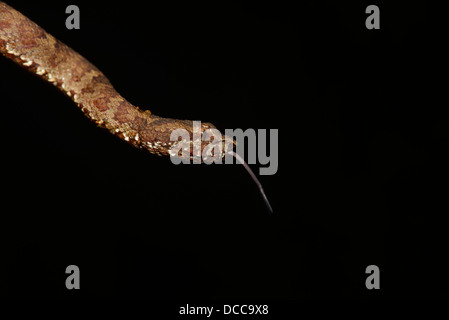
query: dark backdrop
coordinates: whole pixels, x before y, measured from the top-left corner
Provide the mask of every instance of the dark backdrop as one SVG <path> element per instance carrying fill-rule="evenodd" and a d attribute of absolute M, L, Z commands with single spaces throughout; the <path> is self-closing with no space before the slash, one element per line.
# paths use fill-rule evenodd
<path fill-rule="evenodd" d="M 220 129 L 231 128 L 279 129 L 279 169 L 276 175 L 259 177 L 275 211 L 270 216 L 255 186 L 241 166 L 221 165 L 174 165 L 168 160 L 139 151 L 92 124 L 67 97 L 6 59 L 0 59 L 2 189 L 1 194 L 1 253 L 0 294 L 15 298 L 138 298 L 179 301 L 233 299 L 244 301 L 295 300 L 311 298 L 447 298 L 446 229 L 448 161 L 447 153 L 449 133 L 444 105 L 436 96 L 444 87 L 433 79 L 439 74 L 437 26 L 430 7 L 418 2 L 345 4 L 332 2 L 300 2 L 296 7 L 272 3 L 249 5 L 233 2 L 156 4 L 152 1 L 92 2 L 6 1 L 87 58 L 106 74 L 117 90 L 132 103 L 163 117 L 210 121 Z M 373 263 L 381 268 L 381 290 L 365 289 L 365 268 Z M 81 11 L 81 30 L 65 29 L 65 7 L 76 3 Z M 73 263 L 81 269 L 81 290 L 65 289 L 65 268 Z M 378 4 L 381 11 L 381 30 L 365 29 L 366 5 Z"/>

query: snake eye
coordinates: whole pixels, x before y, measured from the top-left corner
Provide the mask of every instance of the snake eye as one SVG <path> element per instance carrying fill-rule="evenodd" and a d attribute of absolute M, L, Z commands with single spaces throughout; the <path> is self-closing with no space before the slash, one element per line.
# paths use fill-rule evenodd
<path fill-rule="evenodd" d="M 216 128 L 213 124 L 209 123 L 201 123 L 202 128 L 207 129 L 211 129 L 211 128 L 215 129 Z"/>

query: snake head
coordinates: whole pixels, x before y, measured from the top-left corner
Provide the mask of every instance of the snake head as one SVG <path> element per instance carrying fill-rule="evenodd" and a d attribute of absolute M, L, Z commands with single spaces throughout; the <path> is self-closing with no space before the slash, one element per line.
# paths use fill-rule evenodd
<path fill-rule="evenodd" d="M 182 120 L 158 117 L 151 113 L 142 123 L 139 129 L 140 143 L 140 147 L 154 154 L 162 156 L 177 156 L 182 159 L 188 158 L 189 159 L 208 163 L 208 162 L 218 158 L 222 158 L 232 149 L 236 142 L 230 138 L 220 133 L 212 123 L 201 123 L 200 121 Z"/>
<path fill-rule="evenodd" d="M 221 159 L 231 152 L 237 144 L 237 142 L 231 138 L 227 136 L 222 134 L 213 124 L 209 123 L 201 123 L 201 137 L 200 148 L 196 148 L 201 150 L 201 157 L 199 158 L 197 153 L 190 157 L 192 160 L 197 159 L 208 164 L 215 160 Z M 198 142 L 194 140 L 189 143 L 194 146 Z"/>

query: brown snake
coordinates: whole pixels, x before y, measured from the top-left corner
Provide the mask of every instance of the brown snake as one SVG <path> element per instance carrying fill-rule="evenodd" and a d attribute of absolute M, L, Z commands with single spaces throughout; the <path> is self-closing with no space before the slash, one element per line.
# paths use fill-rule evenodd
<path fill-rule="evenodd" d="M 55 38 L 29 19 L 5 3 L 0 1 L 0 51 L 3 55 L 39 77 L 51 83 L 75 102 L 85 115 L 100 127 L 108 130 L 114 135 L 140 149 L 146 150 L 153 154 L 168 156 L 174 146 L 183 141 L 170 141 L 170 135 L 174 129 L 185 129 L 189 134 L 191 143 L 193 135 L 193 122 L 189 120 L 180 120 L 160 117 L 153 114 L 148 110 L 143 110 L 134 106 L 121 96 L 102 72 L 79 54 Z M 222 135 L 222 140 L 213 143 L 223 143 L 223 156 L 227 153 L 232 155 L 244 165 L 259 188 L 270 210 L 271 208 L 260 184 L 245 162 L 234 151 L 227 151 L 228 137 Z M 201 123 L 201 135 L 205 130 L 216 127 L 209 123 Z M 210 142 L 201 141 L 201 153 Z M 189 157 L 193 157 L 192 150 Z"/>

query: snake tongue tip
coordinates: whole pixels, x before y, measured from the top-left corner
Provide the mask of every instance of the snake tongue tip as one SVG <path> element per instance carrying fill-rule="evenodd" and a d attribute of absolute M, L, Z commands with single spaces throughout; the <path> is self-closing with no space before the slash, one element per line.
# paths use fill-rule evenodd
<path fill-rule="evenodd" d="M 263 189 L 261 187 L 260 191 L 265 201 L 265 203 L 270 213 L 273 213 L 273 210 L 271 205 Z"/>
<path fill-rule="evenodd" d="M 273 214 L 273 210 L 267 197 L 260 182 L 257 178 L 254 173 L 242 157 L 239 156 L 236 152 L 232 151 L 228 152 L 238 160 L 245 168 L 250 175 L 253 180 L 257 185 L 264 199 L 266 205 L 271 214 L 272 212 Z"/>

